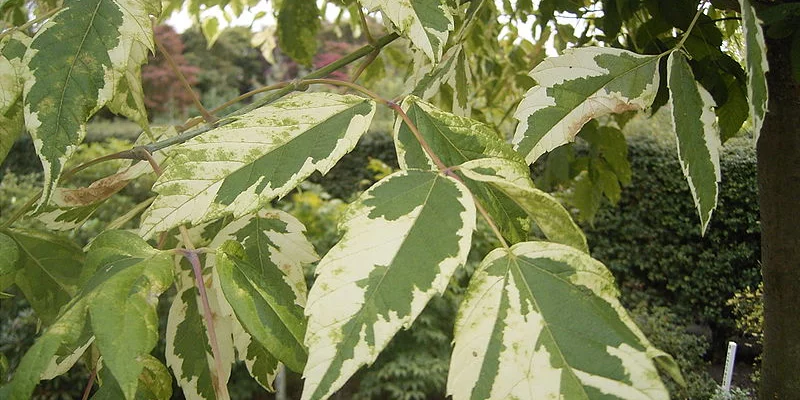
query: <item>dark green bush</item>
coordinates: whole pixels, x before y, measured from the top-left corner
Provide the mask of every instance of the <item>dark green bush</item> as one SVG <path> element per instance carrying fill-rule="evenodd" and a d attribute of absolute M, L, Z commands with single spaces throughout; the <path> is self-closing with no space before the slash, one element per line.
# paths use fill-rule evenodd
<path fill-rule="evenodd" d="M 675 146 L 646 136 L 629 137 L 629 154 L 633 173 L 631 186 L 624 188 L 618 207 L 604 207 L 598 214 L 593 225 L 584 227 L 593 256 L 605 263 L 616 276 L 628 305 L 635 304 L 644 295 L 652 295 L 675 312 L 696 322 L 707 323 L 717 332 L 733 328 L 730 310 L 725 301 L 748 286 L 757 286 L 760 279 L 760 234 L 756 174 L 756 157 L 750 141 L 743 139 L 727 144 L 721 158 L 722 181 L 718 207 L 713 216 L 705 236 L 701 236 L 698 217 L 686 182 L 677 159 Z"/>

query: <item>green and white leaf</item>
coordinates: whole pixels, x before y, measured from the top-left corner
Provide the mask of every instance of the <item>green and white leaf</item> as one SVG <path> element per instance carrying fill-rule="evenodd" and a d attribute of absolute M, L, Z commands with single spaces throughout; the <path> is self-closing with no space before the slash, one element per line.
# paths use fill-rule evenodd
<path fill-rule="evenodd" d="M 218 248 L 217 254 L 209 257 L 209 263 L 213 263 L 220 278 L 220 284 L 226 299 L 246 332 L 272 355 L 295 371 L 301 372 L 308 355 L 303 342 L 306 326 L 303 308 L 307 300 L 306 286 L 303 273 L 303 265 L 316 261 L 318 257 L 303 233 L 305 229 L 297 219 L 282 211 L 264 209 L 255 214 L 234 221 L 224 228 L 211 243 L 211 248 Z"/>
<path fill-rule="evenodd" d="M 59 314 L 59 310 L 78 292 L 78 285 L 84 259 L 82 249 L 73 242 L 51 233 L 22 229 L 11 229 L 3 232 L 13 240 L 18 247 L 20 256 L 14 278 L 14 282 L 25 296 L 44 325 L 50 325 Z"/>
<path fill-rule="evenodd" d="M 375 110 L 375 102 L 357 96 L 326 93 L 298 93 L 235 118 L 233 122 L 194 138 L 177 147 L 153 189 L 159 196 L 142 217 L 141 234 L 146 237 L 185 223 L 198 224 L 231 213 L 237 218 L 256 210 L 274 198 L 284 195 L 315 171 L 326 173 L 345 154 L 353 149 L 361 135 L 367 131 Z"/>
<path fill-rule="evenodd" d="M 449 33 L 454 28 L 453 17 L 449 8 L 444 0 L 409 0 L 405 1 L 385 0 L 358 0 L 362 5 L 371 11 L 380 10 L 385 18 L 389 20 L 397 31 L 404 37 L 409 39 L 414 47 L 422 52 L 434 63 L 438 63 L 441 59 Z"/>
<path fill-rule="evenodd" d="M 496 131 L 487 125 L 475 120 L 457 116 L 440 110 L 414 96 L 409 96 L 402 102 L 402 107 L 433 151 L 447 167 L 457 166 L 467 161 L 490 157 L 502 158 L 517 164 L 515 180 L 528 180 L 531 187 L 530 173 L 524 159 L 505 142 Z M 526 241 L 529 224 L 527 213 L 504 193 L 492 186 L 466 179 L 465 184 L 492 216 L 503 234 L 510 242 Z M 404 169 L 436 169 L 435 164 L 405 123 L 399 117 L 395 122 L 394 133 L 399 165 Z M 461 176 L 460 172 L 455 173 Z"/>
<path fill-rule="evenodd" d="M 304 372 L 305 384 L 302 399 L 326 399 L 344 384 L 361 366 L 372 363 L 398 330 L 409 327 L 432 296 L 443 293 L 454 270 L 464 264 L 471 244 L 471 235 L 475 225 L 475 207 L 468 189 L 456 180 L 430 171 L 411 170 L 396 172 L 378 182 L 348 207 L 339 226 L 345 235 L 323 258 L 317 268 L 318 276 L 310 292 L 306 313 L 309 317 L 305 341 L 309 350 L 309 358 Z"/>
<path fill-rule="evenodd" d="M 5 159 L 15 140 L 24 132 L 24 125 L 22 109 L 22 95 L 24 83 L 24 77 L 28 67 L 21 61 L 30 43 L 30 38 L 18 31 L 6 32 L 6 34 L 0 41 L 0 163 Z"/>
<path fill-rule="evenodd" d="M 539 227 L 548 239 L 554 242 L 564 244 L 586 253 L 589 252 L 586 239 L 582 231 L 573 220 L 568 211 L 552 196 L 534 187 L 529 179 L 520 179 L 520 172 L 518 163 L 498 158 L 485 158 L 467 162 L 461 165 L 459 169 L 467 179 L 479 182 L 484 182 L 503 193 L 531 218 Z"/>
<path fill-rule="evenodd" d="M 27 399 L 40 379 L 48 379 L 69 369 L 80 357 L 93 339 L 103 357 L 105 363 L 120 385 L 127 399 L 134 399 L 138 378 L 143 367 L 139 360 L 151 352 L 157 341 L 158 320 L 155 308 L 160 294 L 172 281 L 171 255 L 154 250 L 135 234 L 121 231 L 108 231 L 97 237 L 90 247 L 87 257 L 85 273 L 88 277 L 83 282 L 80 290 L 62 310 L 55 321 L 36 342 L 23 358 L 13 380 L 6 389 L 11 396 L 0 398 Z"/>
<path fill-rule="evenodd" d="M 768 109 L 768 89 L 766 75 L 769 69 L 766 53 L 766 47 L 763 30 L 752 6 L 750 0 L 739 0 L 742 19 L 742 26 L 745 44 L 745 61 L 747 72 L 747 80 L 748 100 L 750 111 L 753 121 L 753 129 L 754 143 L 757 143 L 766 113 Z"/>
<path fill-rule="evenodd" d="M 526 159 L 530 165 L 543 154 L 557 147 L 572 141 L 585 123 L 594 118 L 604 115 L 648 108 L 653 103 L 659 84 L 658 63 L 660 56 L 646 56 L 615 48 L 586 47 L 567 49 L 562 56 L 545 59 L 528 74 L 539 84 L 527 91 L 514 116 L 519 122 L 513 140 L 515 147 Z"/>
<path fill-rule="evenodd" d="M 680 51 L 674 51 L 669 55 L 667 72 L 670 97 L 668 104 L 671 108 L 671 119 L 677 139 L 679 157 L 683 172 L 687 179 L 701 222 L 701 233 L 705 232 L 713 211 L 716 207 L 721 177 L 719 158 L 721 144 L 716 123 L 716 117 L 713 110 L 715 103 L 710 93 L 697 83 L 686 58 Z"/>
<path fill-rule="evenodd" d="M 19 267 L 20 251 L 15 241 L 5 234 L 0 232 L 0 291 L 2 291 L 14 283 L 16 273 Z"/>
<path fill-rule="evenodd" d="M 119 83 L 131 65 L 139 65 L 146 61 L 146 54 L 140 51 L 142 46 L 152 49 L 152 30 L 149 16 L 159 14 L 160 2 L 153 0 L 136 1 L 130 0 L 84 0 L 68 2 L 65 8 L 46 22 L 33 38 L 24 60 L 30 69 L 24 88 L 24 111 L 26 127 L 34 139 L 34 145 L 44 167 L 44 187 L 40 205 L 47 204 L 56 185 L 66 160 L 83 140 L 87 119 L 115 97 Z"/>
<path fill-rule="evenodd" d="M 149 121 L 144 100 L 144 94 L 141 77 L 141 64 L 136 62 L 131 62 L 127 66 L 117 86 L 112 99 L 107 105 L 108 109 L 117 114 L 122 115 L 136 122 L 144 129 L 149 129 Z M 133 60 L 147 60 L 148 54 L 152 49 L 149 48 L 142 43 L 133 43 L 131 47 L 131 53 L 130 55 Z"/>
<path fill-rule="evenodd" d="M 659 377 L 652 359 L 661 357 L 674 373 L 678 369 L 670 357 L 652 346 L 619 303 L 619 294 L 609 269 L 586 254 L 571 247 L 548 242 L 523 242 L 506 249 L 496 249 L 485 258 L 473 276 L 457 317 L 455 331 L 455 344 L 446 388 L 453 399 L 506 399 L 513 398 L 546 399 L 554 398 L 573 399 L 607 398 L 612 399 L 668 399 L 669 395 Z"/>
<path fill-rule="evenodd" d="M 34 389 L 40 380 L 44 378 L 41 372 L 46 370 L 62 348 L 76 348 L 81 347 L 84 328 L 86 323 L 87 303 L 86 298 L 81 298 L 69 304 L 54 323 L 48 327 L 25 354 L 17 367 L 13 378 L 7 385 L 0 387 L 0 399 L 30 399 Z"/>
<path fill-rule="evenodd" d="M 245 332 L 240 324 L 234 331 L 234 344 L 237 354 L 237 358 L 243 361 L 251 377 L 265 389 L 271 392 L 274 392 L 273 383 L 279 369 L 279 362 L 271 353 L 258 342 L 252 339 L 250 335 Z"/>
<path fill-rule="evenodd" d="M 215 379 L 227 385 L 230 374 L 231 366 L 235 359 L 233 339 L 239 323 L 233 315 L 233 311 L 224 299 L 215 268 L 205 268 L 203 276 L 210 307 L 212 312 L 215 334 L 220 354 L 220 364 L 224 370 L 218 372 L 213 358 L 207 326 L 203 314 L 203 307 L 191 268 L 186 261 L 180 262 L 176 283 L 178 290 L 168 315 L 166 334 L 166 348 L 165 355 L 167 364 L 171 369 L 186 399 L 204 399 L 227 400 L 227 391 L 223 391 L 217 398 Z"/>
<path fill-rule="evenodd" d="M 85 284 L 84 289 L 93 291 L 88 306 L 95 342 L 103 358 L 103 362 L 118 383 L 126 399 L 134 399 L 137 390 L 140 375 L 146 366 L 142 363 L 158 342 L 158 317 L 156 309 L 159 297 L 173 282 L 172 266 L 173 262 L 171 253 L 155 250 L 136 234 L 125 231 L 106 231 L 97 237 L 90 246 L 86 262 L 86 269 L 95 271 L 94 276 Z"/>

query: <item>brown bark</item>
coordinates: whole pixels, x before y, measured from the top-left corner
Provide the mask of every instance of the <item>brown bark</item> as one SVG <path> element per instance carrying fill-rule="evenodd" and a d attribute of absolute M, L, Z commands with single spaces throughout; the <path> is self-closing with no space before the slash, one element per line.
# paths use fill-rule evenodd
<path fill-rule="evenodd" d="M 764 302 L 765 310 L 765 334 L 761 384 L 761 399 L 800 400 L 800 83 L 794 81 L 791 74 L 790 55 L 791 39 L 767 40 L 769 69 L 767 76 L 769 92 L 769 108 L 757 147 L 759 192 L 762 238 L 762 269 L 765 286 Z"/>

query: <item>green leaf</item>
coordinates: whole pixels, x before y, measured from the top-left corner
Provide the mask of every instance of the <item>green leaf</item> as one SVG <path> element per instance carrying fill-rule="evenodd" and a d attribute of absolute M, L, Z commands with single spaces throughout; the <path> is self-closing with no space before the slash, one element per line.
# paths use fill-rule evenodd
<path fill-rule="evenodd" d="M 140 361 L 144 367 L 138 379 L 138 383 L 135 400 L 167 400 L 171 398 L 172 394 L 172 376 L 164 365 L 158 359 L 148 354 L 141 357 Z M 101 368 L 98 373 L 100 378 L 101 386 L 90 399 L 95 400 L 117 400 L 125 397 L 119 385 L 113 375 L 109 373 L 107 368 Z"/>
<path fill-rule="evenodd" d="M 143 236 L 150 237 L 155 233 L 189 222 L 195 225 L 231 213 L 237 218 L 258 209 L 272 199 L 284 195 L 315 171 L 326 173 L 345 154 L 353 149 L 361 135 L 366 132 L 375 111 L 375 102 L 360 97 L 327 93 L 297 93 L 266 106 L 237 117 L 233 122 L 194 138 L 175 148 L 173 155 L 153 188 L 159 195 L 143 216 L 141 230 Z"/>
<path fill-rule="evenodd" d="M 456 166 L 471 160 L 492 157 L 502 158 L 517 164 L 515 179 L 530 181 L 530 173 L 523 158 L 500 138 L 499 134 L 488 126 L 478 121 L 457 116 L 440 110 L 414 96 L 408 96 L 402 103 L 403 108 L 430 147 L 446 166 Z M 529 224 L 526 213 L 511 199 L 501 191 L 494 187 L 474 182 L 468 179 L 463 182 L 493 217 L 505 237 L 512 242 L 519 242 L 527 239 Z M 399 118 L 395 122 L 394 132 L 399 164 L 403 169 L 435 169 L 435 165 L 406 124 Z"/>
<path fill-rule="evenodd" d="M 753 8 L 748 0 L 739 0 L 742 17 L 742 24 L 745 46 L 745 61 L 747 73 L 747 83 L 750 113 L 753 119 L 753 129 L 754 143 L 757 143 L 766 113 L 768 109 L 768 89 L 766 75 L 769 69 L 766 54 L 766 46 L 763 31 Z"/>
<path fill-rule="evenodd" d="M 721 138 L 723 143 L 737 134 L 746 120 L 749 114 L 749 104 L 746 92 L 746 88 L 744 84 L 732 76 L 726 76 L 727 96 L 725 103 L 715 109 L 718 118 Z"/>
<path fill-rule="evenodd" d="M 212 248 L 219 242 L 228 239 L 219 249 L 214 261 L 225 296 L 245 330 L 272 355 L 293 370 L 300 372 L 305 364 L 307 353 L 303 341 L 306 325 L 303 309 L 307 297 L 302 265 L 315 262 L 318 258 L 312 246 L 303 235 L 304 226 L 288 213 L 276 210 L 261 210 L 256 214 L 234 221 L 223 229 L 212 242 Z"/>
<path fill-rule="evenodd" d="M 677 137 L 679 158 L 701 220 L 701 233 L 705 232 L 713 211 L 716 206 L 718 194 L 718 184 L 721 179 L 719 156 L 721 145 L 714 112 L 714 101 L 710 94 L 696 82 L 686 58 L 680 51 L 674 51 L 669 55 L 667 72 L 670 95 L 669 105 L 672 111 L 672 123 Z"/>
<path fill-rule="evenodd" d="M 279 362 L 266 348 L 256 341 L 240 327 L 241 331 L 238 335 L 234 334 L 235 346 L 238 358 L 244 361 L 246 367 L 252 378 L 258 382 L 263 388 L 269 391 L 275 391 L 272 384 L 279 370 Z"/>
<path fill-rule="evenodd" d="M 176 278 L 177 292 L 169 311 L 166 330 L 166 347 L 165 356 L 167 364 L 172 370 L 178 383 L 187 399 L 218 399 L 214 388 L 216 380 L 227 383 L 234 358 L 233 334 L 238 324 L 229 305 L 225 301 L 219 283 L 219 278 L 213 268 L 204 270 L 203 279 L 206 283 L 206 291 L 211 309 L 217 342 L 220 352 L 220 364 L 224 370 L 217 371 L 213 357 L 199 292 L 195 285 L 195 279 L 190 266 L 184 260 L 181 264 L 181 268 Z"/>
<path fill-rule="evenodd" d="M 121 388 L 126 399 L 133 399 L 137 389 L 139 377 L 144 367 L 140 360 L 151 352 L 158 340 L 158 316 L 156 310 L 158 298 L 172 283 L 172 253 L 155 250 L 136 234 L 125 231 L 106 231 L 97 237 L 92 243 L 87 254 L 87 269 L 96 271 L 93 277 L 86 283 L 84 290 L 93 290 L 88 307 L 96 344 L 103 358 L 103 362 Z"/>
<path fill-rule="evenodd" d="M 384 17 L 392 23 L 397 32 L 409 39 L 414 47 L 422 52 L 434 63 L 438 63 L 441 59 L 442 55 L 449 33 L 454 27 L 452 15 L 445 0 L 410 0 L 406 1 L 384 0 L 358 0 L 362 5 L 372 11 L 380 9 Z"/>
<path fill-rule="evenodd" d="M 15 275 L 19 267 L 20 251 L 15 241 L 8 236 L 0 232 L 0 291 L 4 290 L 9 286 L 13 284 Z"/>
<path fill-rule="evenodd" d="M 37 315 L 46 326 L 54 321 L 60 310 L 78 292 L 78 282 L 83 263 L 83 253 L 80 247 L 74 243 L 63 238 L 50 233 L 19 229 L 12 229 L 4 232 L 17 243 L 20 253 L 20 257 L 15 278 L 15 283 L 30 303 Z"/>
<path fill-rule="evenodd" d="M 22 95 L 24 83 L 24 76 L 27 71 L 27 66 L 21 61 L 30 43 L 30 38 L 18 31 L 6 32 L 0 42 L 0 164 L 4 160 L 15 141 L 24 131 L 24 125 L 22 107 Z"/>
<path fill-rule="evenodd" d="M 534 163 L 542 154 L 573 140 L 584 124 L 593 118 L 604 115 L 644 109 L 650 106 L 654 99 L 659 85 L 658 62 L 660 56 L 645 56 L 614 48 L 587 47 L 567 49 L 562 56 L 547 59 L 531 70 L 530 75 L 539 84 L 527 92 L 514 115 L 519 121 L 513 140 L 516 149 L 525 156 L 528 163 Z"/>
<path fill-rule="evenodd" d="M 67 2 L 64 9 L 46 22 L 34 37 L 24 59 L 30 70 L 30 77 L 25 81 L 24 94 L 25 123 L 44 167 L 44 186 L 40 206 L 48 203 L 61 173 L 65 162 L 85 136 L 85 125 L 89 117 L 113 99 L 119 80 L 123 77 L 129 65 L 146 62 L 146 54 L 131 50 L 143 46 L 153 49 L 150 14 L 158 15 L 161 2 L 153 0 L 139 1 L 115 0 L 83 0 Z"/>
<path fill-rule="evenodd" d="M 653 347 L 634 323 L 619 302 L 619 295 L 610 272 L 600 263 L 584 253 L 560 244 L 540 242 L 525 242 L 514 245 L 510 250 L 496 249 L 485 258 L 473 276 L 456 320 L 455 341 L 448 379 L 448 392 L 456 400 L 466 399 L 549 398 L 580 399 L 600 398 L 619 399 L 668 399 L 669 395 L 662 383 L 653 363 L 653 358 L 663 358 L 668 365 L 675 365 L 669 356 Z"/>
<path fill-rule="evenodd" d="M 278 17 L 277 34 L 281 50 L 299 63 L 305 65 L 310 65 L 317 49 L 317 35 L 320 25 L 320 12 L 314 0 L 295 0 L 291 1 L 284 1 L 281 5 Z"/>
<path fill-rule="evenodd" d="M 529 216 L 539 227 L 549 240 L 571 246 L 581 251 L 588 253 L 588 246 L 585 237 L 568 212 L 557 200 L 545 192 L 535 188 L 529 179 L 519 179 L 518 164 L 507 160 L 495 158 L 487 158 L 467 162 L 461 165 L 459 169 L 467 179 L 486 183 L 504 194 Z"/>
<path fill-rule="evenodd" d="M 0 387 L 0 399 L 30 399 L 35 387 L 43 377 L 42 371 L 46 370 L 56 356 L 63 347 L 74 348 L 80 347 L 82 335 L 86 321 L 87 303 L 84 297 L 71 303 L 53 324 L 42 334 L 25 354 L 17 367 L 13 378 L 6 386 Z"/>
<path fill-rule="evenodd" d="M 395 172 L 377 183 L 348 207 L 340 226 L 345 232 L 340 242 L 330 250 L 317 267 L 318 276 L 310 292 L 306 313 L 309 317 L 305 341 L 309 349 L 309 358 L 304 372 L 305 384 L 302 399 L 326 399 L 363 365 L 372 363 L 398 330 L 409 327 L 433 295 L 443 293 L 454 270 L 465 263 L 471 242 L 471 234 L 475 225 L 475 208 L 468 190 L 456 180 L 428 171 L 411 170 Z"/>

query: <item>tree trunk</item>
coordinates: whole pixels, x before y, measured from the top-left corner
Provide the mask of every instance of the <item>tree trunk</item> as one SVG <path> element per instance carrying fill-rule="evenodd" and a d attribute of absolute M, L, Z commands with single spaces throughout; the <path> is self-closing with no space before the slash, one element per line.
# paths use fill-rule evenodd
<path fill-rule="evenodd" d="M 762 399 L 779 399 L 783 400 L 800 399 L 800 84 L 792 79 L 790 60 L 791 38 L 776 40 L 767 40 L 769 71 L 767 75 L 769 94 L 769 108 L 757 147 L 759 196 L 761 219 L 762 272 L 764 280 L 765 333 L 760 395 Z"/>

